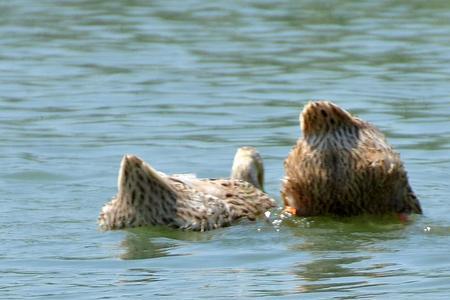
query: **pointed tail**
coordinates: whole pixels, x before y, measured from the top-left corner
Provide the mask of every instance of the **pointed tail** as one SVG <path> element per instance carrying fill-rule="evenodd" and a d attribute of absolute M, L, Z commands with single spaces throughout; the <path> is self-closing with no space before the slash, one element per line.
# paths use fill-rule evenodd
<path fill-rule="evenodd" d="M 305 136 L 312 134 L 321 134 L 344 127 L 359 127 L 363 122 L 346 111 L 333 103 L 328 101 L 317 101 L 313 102 L 310 102 L 304 107 L 300 117 L 301 128 Z"/>
<path fill-rule="evenodd" d="M 173 223 L 176 215 L 176 204 L 177 192 L 168 180 L 164 174 L 157 171 L 138 157 L 133 155 L 125 155 L 121 162 L 118 179 L 118 192 L 115 198 L 103 207 L 99 219 L 100 226 L 104 229 L 117 229 L 129 227 L 134 227 L 146 225 L 167 224 Z"/>
<path fill-rule="evenodd" d="M 163 191 L 176 194 L 176 192 L 167 179 L 164 174 L 160 173 L 138 157 L 133 155 L 124 155 L 121 162 L 118 179 L 118 196 L 135 194 L 139 193 L 142 195 L 152 190 L 156 192 Z"/>

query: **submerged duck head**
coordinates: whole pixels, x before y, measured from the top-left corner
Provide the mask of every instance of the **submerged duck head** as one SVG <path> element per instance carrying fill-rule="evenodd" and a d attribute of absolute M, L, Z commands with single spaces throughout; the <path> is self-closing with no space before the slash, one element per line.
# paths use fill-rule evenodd
<path fill-rule="evenodd" d="M 237 149 L 234 159 L 231 174 L 231 179 L 237 179 L 246 181 L 252 184 L 257 188 L 263 191 L 264 189 L 264 170 L 263 161 L 261 156 L 255 148 L 247 146 Z"/>

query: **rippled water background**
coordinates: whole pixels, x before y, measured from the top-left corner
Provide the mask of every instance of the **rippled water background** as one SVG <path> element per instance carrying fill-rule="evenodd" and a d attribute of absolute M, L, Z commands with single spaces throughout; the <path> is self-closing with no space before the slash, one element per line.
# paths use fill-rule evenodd
<path fill-rule="evenodd" d="M 386 298 L 405 299 L 447 299 L 450 295 L 450 205 L 449 201 L 450 133 L 450 2 L 446 1 L 204 1 L 44 1 L 14 1 L 0 1 L 0 160 L 0 299 L 88 299 L 221 298 L 274 297 L 320 299 Z M 330 99 L 381 128 L 404 159 L 413 187 L 421 200 L 425 214 L 406 226 L 389 220 L 356 218 L 351 220 L 313 219 L 292 219 L 276 225 L 260 221 L 204 233 L 183 232 L 156 228 L 101 233 L 95 228 L 99 208 L 115 193 L 119 162 L 124 153 L 136 153 L 161 170 L 171 173 L 193 172 L 202 177 L 227 177 L 235 149 L 241 145 L 255 145 L 265 158 L 267 191 L 278 199 L 283 161 L 299 134 L 298 112 L 309 99 Z"/>

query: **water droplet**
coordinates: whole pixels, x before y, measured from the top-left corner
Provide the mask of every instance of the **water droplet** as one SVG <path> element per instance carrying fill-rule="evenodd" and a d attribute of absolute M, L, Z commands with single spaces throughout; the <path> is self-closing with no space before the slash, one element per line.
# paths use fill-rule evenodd
<path fill-rule="evenodd" d="M 281 225 L 282 221 L 283 220 L 275 220 L 271 223 L 275 226 L 277 226 Z"/>

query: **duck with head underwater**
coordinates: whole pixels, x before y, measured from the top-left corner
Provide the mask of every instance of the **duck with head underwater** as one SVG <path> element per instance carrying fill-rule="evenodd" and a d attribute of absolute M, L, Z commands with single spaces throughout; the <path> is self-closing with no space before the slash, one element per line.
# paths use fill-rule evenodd
<path fill-rule="evenodd" d="M 199 179 L 191 175 L 168 175 L 157 171 L 137 156 L 125 155 L 122 160 L 119 172 L 118 183 L 118 194 L 102 208 L 98 222 L 101 228 L 105 230 L 118 229 L 151 225 L 162 225 L 189 230 L 204 231 L 231 225 L 235 221 L 242 218 L 253 220 L 269 209 L 276 206 L 276 202 L 262 191 L 263 187 L 264 171 L 262 158 L 253 147 L 242 147 L 237 150 L 234 160 L 230 179 Z"/>
<path fill-rule="evenodd" d="M 304 108 L 300 116 L 300 121 L 303 138 L 299 139 L 285 161 L 285 176 L 283 180 L 282 197 L 287 210 L 296 215 L 303 216 L 331 215 L 340 216 L 352 216 L 364 214 L 379 214 L 398 213 L 401 217 L 412 213 L 421 214 L 422 210 L 420 204 L 409 183 L 405 169 L 400 157 L 387 142 L 383 134 L 373 125 L 353 116 L 342 108 L 328 101 L 309 102 Z"/>

